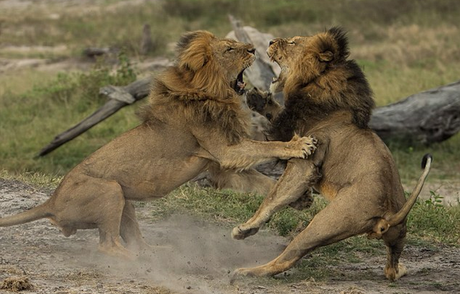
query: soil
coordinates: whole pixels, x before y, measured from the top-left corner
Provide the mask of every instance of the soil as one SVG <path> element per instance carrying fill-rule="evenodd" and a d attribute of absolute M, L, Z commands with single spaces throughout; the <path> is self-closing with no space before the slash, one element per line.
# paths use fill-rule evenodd
<path fill-rule="evenodd" d="M 382 273 L 385 260 L 385 251 L 378 257 L 362 252 L 364 262 L 353 263 L 341 262 L 330 266 L 338 275 L 318 281 L 312 279 L 288 281 L 285 277 L 291 273 L 268 279 L 244 278 L 231 285 L 229 281 L 231 271 L 238 267 L 255 265 L 269 261 L 280 253 L 288 240 L 264 231 L 244 241 L 232 240 L 230 236 L 231 226 L 208 222 L 182 214 L 172 215 L 166 219 L 154 221 L 151 216 L 154 202 L 137 205 L 138 218 L 145 238 L 152 246 L 151 251 L 134 261 L 126 261 L 105 256 L 97 251 L 98 235 L 97 230 L 78 231 L 76 235 L 66 238 L 45 219 L 18 226 L 0 228 L 0 293 L 12 293 L 9 291 L 23 291 L 27 293 L 150 293 L 164 294 L 189 293 L 198 294 L 217 293 L 221 294 L 264 293 L 339 293 L 343 294 L 380 293 L 460 293 L 460 248 L 446 247 L 437 245 L 429 248 L 422 246 L 407 246 L 403 253 L 402 260 L 410 273 L 395 283 L 387 281 Z M 50 191 L 42 191 L 20 182 L 0 179 L 0 215 L 11 215 L 30 208 L 46 200 Z"/>

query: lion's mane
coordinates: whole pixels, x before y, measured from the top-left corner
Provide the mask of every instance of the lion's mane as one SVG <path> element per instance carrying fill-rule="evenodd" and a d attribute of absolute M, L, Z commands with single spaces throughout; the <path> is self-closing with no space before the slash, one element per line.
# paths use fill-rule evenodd
<path fill-rule="evenodd" d="M 188 123 L 192 122 L 198 125 L 208 125 L 212 127 L 217 127 L 223 133 L 230 144 L 237 144 L 241 138 L 249 136 L 250 128 L 250 117 L 242 107 L 240 98 L 231 87 L 229 82 L 225 77 L 221 66 L 215 60 L 215 53 L 210 43 L 217 39 L 211 33 L 204 31 L 195 31 L 182 36 L 177 46 L 177 59 L 174 65 L 168 68 L 161 74 L 154 79 L 148 105 L 138 113 L 144 121 L 150 123 L 161 123 L 166 116 L 179 118 Z"/>
<path fill-rule="evenodd" d="M 273 123 L 272 134 L 277 139 L 289 140 L 294 132 L 298 132 L 298 124 L 302 125 L 302 117 L 310 119 L 315 118 L 320 120 L 331 113 L 340 110 L 348 111 L 351 115 L 351 121 L 360 128 L 367 128 L 374 105 L 373 94 L 361 69 L 355 61 L 347 59 L 349 55 L 348 43 L 345 32 L 339 28 L 333 28 L 325 32 L 315 35 L 309 45 L 304 47 L 299 47 L 298 56 L 303 56 L 296 62 L 296 66 L 290 69 L 284 88 L 285 101 L 285 109 Z M 331 61 L 321 61 L 319 56 L 326 53 L 330 54 Z"/>

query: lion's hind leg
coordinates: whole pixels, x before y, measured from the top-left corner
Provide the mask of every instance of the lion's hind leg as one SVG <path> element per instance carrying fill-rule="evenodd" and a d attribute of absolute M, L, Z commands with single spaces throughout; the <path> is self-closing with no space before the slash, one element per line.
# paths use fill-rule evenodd
<path fill-rule="evenodd" d="M 387 261 L 385 266 L 384 271 L 386 278 L 392 281 L 396 280 L 405 275 L 407 272 L 406 268 L 403 264 L 399 263 L 399 259 L 403 250 L 405 244 L 405 240 L 406 230 L 405 224 L 402 224 L 391 228 L 383 235 L 383 239 L 387 248 Z"/>
<path fill-rule="evenodd" d="M 99 248 L 100 251 L 108 255 L 129 259 L 134 259 L 135 255 L 129 250 L 124 247 L 121 242 L 121 225 L 126 202 L 124 196 L 121 186 L 116 182 L 106 182 L 93 204 L 100 209 L 97 210 L 97 226 L 99 230 L 100 237 Z"/>
<path fill-rule="evenodd" d="M 121 222 L 120 233 L 122 238 L 127 245 L 127 247 L 136 251 L 143 251 L 148 250 L 151 248 L 145 241 L 142 235 L 140 230 L 139 225 L 136 219 L 135 210 L 133 204 L 129 201 L 126 200 L 124 208 Z"/>
<path fill-rule="evenodd" d="M 124 195 L 121 187 L 117 182 L 89 176 L 80 173 L 76 173 L 65 179 L 61 185 L 56 191 L 51 203 L 54 214 L 52 221 L 61 228 L 65 236 L 67 236 L 75 233 L 77 229 L 98 229 L 100 235 L 99 250 L 109 255 L 132 259 L 135 256 L 127 249 L 121 243 L 120 229 L 125 203 Z"/>
<path fill-rule="evenodd" d="M 345 197 L 339 200 L 339 196 L 315 216 L 305 230 L 298 234 L 293 240 L 279 256 L 267 264 L 251 268 L 241 268 L 234 271 L 232 281 L 239 276 L 272 276 L 285 271 L 294 266 L 297 261 L 310 252 L 319 247 L 328 245 L 356 235 L 363 234 L 371 228 L 373 224 L 368 220 L 367 216 L 356 215 L 356 203 L 351 202 Z"/>

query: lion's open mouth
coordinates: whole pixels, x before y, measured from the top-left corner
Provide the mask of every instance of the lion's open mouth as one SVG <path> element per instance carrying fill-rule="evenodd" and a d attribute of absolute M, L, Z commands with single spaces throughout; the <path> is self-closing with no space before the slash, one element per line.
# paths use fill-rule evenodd
<path fill-rule="evenodd" d="M 231 86 L 235 91 L 238 95 L 240 95 L 244 94 L 245 90 L 246 83 L 244 83 L 243 78 L 244 69 L 238 75 L 235 81 L 233 81 Z"/>
<path fill-rule="evenodd" d="M 281 92 L 284 86 L 285 78 L 287 76 L 289 68 L 284 63 L 280 63 L 280 62 L 283 58 L 284 57 L 279 54 L 275 54 L 277 53 L 269 49 L 267 50 L 267 54 L 269 57 L 271 62 L 277 63 L 281 70 L 278 76 L 273 77 L 271 83 L 270 88 L 270 92 L 274 93 Z"/>
<path fill-rule="evenodd" d="M 273 84 L 278 83 L 281 79 L 281 75 L 283 71 L 283 69 L 279 63 L 274 57 L 269 55 L 271 62 L 273 62 L 279 65 L 277 66 L 280 66 L 281 70 L 281 72 L 278 77 L 273 77 L 271 83 Z"/>

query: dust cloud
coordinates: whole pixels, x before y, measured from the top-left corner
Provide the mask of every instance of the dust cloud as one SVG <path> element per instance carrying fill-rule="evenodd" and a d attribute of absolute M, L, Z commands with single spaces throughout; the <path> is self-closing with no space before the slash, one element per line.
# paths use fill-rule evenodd
<path fill-rule="evenodd" d="M 166 287 L 174 291 L 190 293 L 234 293 L 234 289 L 229 284 L 229 275 L 235 268 L 259 265 L 268 262 L 281 252 L 285 244 L 285 240 L 281 237 L 265 234 L 261 232 L 257 235 L 243 241 L 233 240 L 230 234 L 231 228 L 203 221 L 188 215 L 174 215 L 165 220 L 145 226 L 141 225 L 141 230 L 146 240 L 152 247 L 150 251 L 142 254 L 136 261 L 121 261 L 117 259 L 103 256 L 94 249 L 88 259 L 80 260 L 88 266 L 95 263 L 100 267 L 106 268 L 107 274 L 120 275 L 127 273 L 132 276 L 148 280 Z"/>

